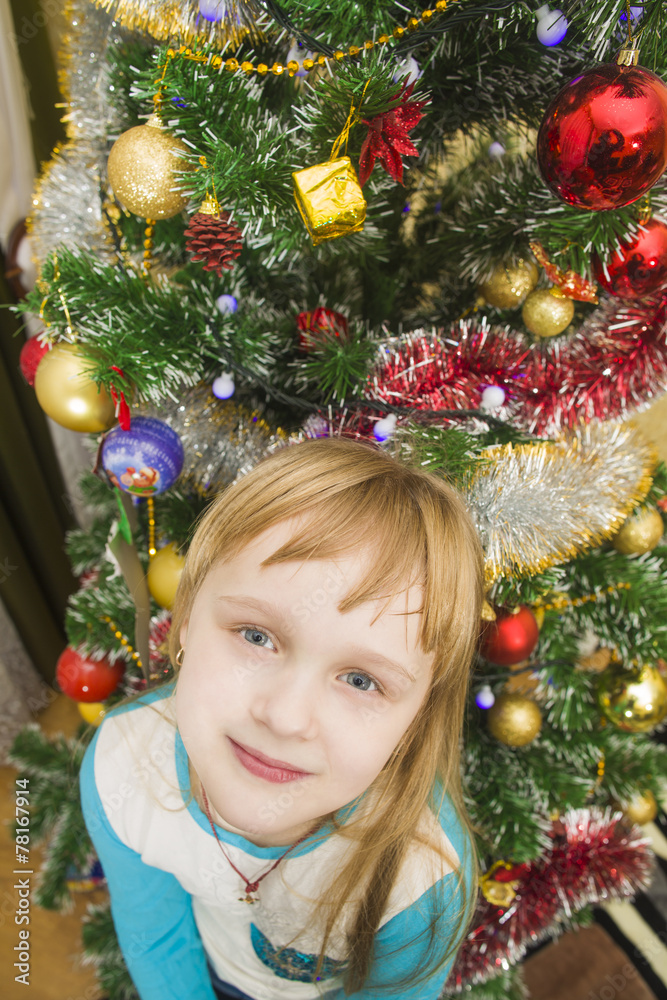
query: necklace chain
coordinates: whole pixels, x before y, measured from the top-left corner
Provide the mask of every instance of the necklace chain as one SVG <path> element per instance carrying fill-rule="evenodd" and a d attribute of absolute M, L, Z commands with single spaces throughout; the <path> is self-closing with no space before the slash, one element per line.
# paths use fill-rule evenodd
<path fill-rule="evenodd" d="M 308 831 L 294 843 L 263 873 L 252 882 L 238 869 L 229 856 L 218 836 L 211 814 L 208 799 L 203 785 L 199 783 L 207 817 L 213 833 L 222 853 L 232 868 L 244 882 L 246 897 L 239 897 L 239 900 L 253 905 L 258 900 L 252 894 L 257 892 L 261 882 L 282 862 L 284 858 L 308 837 L 312 830 Z"/>

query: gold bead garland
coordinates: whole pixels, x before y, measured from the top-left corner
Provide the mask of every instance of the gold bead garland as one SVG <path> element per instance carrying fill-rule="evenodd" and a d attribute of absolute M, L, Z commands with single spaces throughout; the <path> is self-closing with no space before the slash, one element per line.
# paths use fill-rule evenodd
<path fill-rule="evenodd" d="M 212 57 L 192 50 L 189 46 L 183 45 L 176 49 L 172 48 L 168 50 L 164 70 L 169 60 L 177 55 L 201 63 L 208 63 L 215 69 L 223 69 L 233 73 L 240 71 L 248 75 L 257 72 L 261 77 L 271 73 L 277 77 L 285 73 L 292 77 L 301 70 L 307 73 L 311 71 L 317 66 L 322 67 L 331 62 L 339 63 L 349 57 L 355 58 L 363 51 L 369 51 L 377 45 L 384 45 L 393 40 L 401 40 L 407 32 L 412 33 L 430 22 L 435 14 L 443 14 L 450 4 L 458 0 L 438 0 L 432 9 L 424 9 L 419 16 L 413 16 L 409 18 L 405 27 L 396 26 L 390 35 L 383 32 L 375 41 L 367 40 L 361 45 L 350 45 L 346 51 L 339 49 L 334 51 L 333 56 L 318 55 L 313 59 L 308 57 L 302 61 L 292 60 L 285 64 L 276 61 L 270 68 L 265 62 L 256 65 L 246 60 L 240 63 L 236 58 L 225 58 L 218 55 Z M 158 105 L 162 96 L 157 94 L 153 101 Z"/>
<path fill-rule="evenodd" d="M 132 646 L 127 638 L 123 634 L 118 627 L 116 623 L 112 620 L 110 616 L 104 616 L 103 619 L 109 626 L 115 637 L 120 643 L 130 654 L 132 660 L 134 660 L 138 667 L 143 670 L 143 666 L 139 654 Z"/>
<path fill-rule="evenodd" d="M 581 606 L 587 603 L 594 603 L 601 599 L 605 594 L 611 594 L 618 591 L 631 589 L 631 583 L 622 582 L 605 588 L 599 593 L 591 593 L 575 599 L 571 599 L 563 595 L 560 596 L 549 603 L 543 603 L 538 601 L 531 607 L 537 608 L 543 611 L 558 610 L 562 610 Z"/>
<path fill-rule="evenodd" d="M 151 559 L 156 555 L 155 534 L 155 527 L 156 523 L 155 518 L 155 513 L 154 498 L 150 495 L 147 499 L 148 527 L 148 533 L 149 537 L 148 550 L 149 558 Z"/>
<path fill-rule="evenodd" d="M 143 256 L 143 271 L 146 276 L 152 266 L 153 234 L 156 220 L 150 219 L 146 219 L 146 226 L 143 244 L 144 249 Z"/>

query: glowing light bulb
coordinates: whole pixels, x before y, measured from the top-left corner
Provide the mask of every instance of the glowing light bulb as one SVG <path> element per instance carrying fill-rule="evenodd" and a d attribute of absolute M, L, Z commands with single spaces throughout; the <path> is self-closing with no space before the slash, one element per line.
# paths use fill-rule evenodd
<path fill-rule="evenodd" d="M 212 384 L 211 388 L 214 395 L 220 399 L 228 399 L 232 397 L 235 390 L 235 386 L 232 374 L 227 372 L 216 378 Z"/>
<path fill-rule="evenodd" d="M 380 442 L 386 441 L 393 436 L 397 422 L 397 416 L 394 414 L 390 414 L 376 422 L 373 429 L 373 436 Z"/>
<path fill-rule="evenodd" d="M 568 22 L 561 10 L 550 11 L 549 6 L 546 3 L 537 10 L 536 15 L 538 22 L 536 30 L 538 40 L 547 47 L 552 47 L 560 43 L 566 35 L 568 28 Z"/>

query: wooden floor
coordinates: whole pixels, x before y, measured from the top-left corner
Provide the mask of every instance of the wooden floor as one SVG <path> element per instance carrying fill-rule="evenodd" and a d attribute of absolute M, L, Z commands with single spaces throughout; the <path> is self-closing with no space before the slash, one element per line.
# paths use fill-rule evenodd
<path fill-rule="evenodd" d="M 6 822 L 13 817 L 16 771 L 7 767 L 0 767 L 0 780 L 2 792 L 0 843 L 0 942 L 1 946 L 0 995 L 4 1000 L 98 1000 L 101 996 L 93 970 L 82 967 L 80 959 L 80 936 L 81 920 L 89 902 L 99 902 L 105 897 L 102 891 L 77 895 L 72 912 L 64 915 L 45 911 L 35 906 L 30 908 L 30 924 L 21 926 L 30 930 L 30 964 L 29 987 L 15 982 L 14 977 L 19 971 L 14 968 L 19 927 L 15 922 L 15 913 L 19 899 L 16 881 L 20 878 L 35 880 L 36 874 L 15 876 L 15 846 Z M 74 703 L 64 696 L 59 696 L 40 716 L 39 721 L 45 732 L 72 735 L 81 721 Z M 648 411 L 638 417 L 636 421 L 644 433 L 652 439 L 661 458 L 667 462 L 667 395 Z M 561 994 L 548 991 L 533 967 L 531 971 L 534 1000 L 551 1000 L 554 995 L 560 999 Z M 583 992 L 572 991 L 572 979 L 561 997 L 571 1000 L 589 1000 L 589 987 Z M 41 863 L 40 850 L 31 848 L 31 870 L 36 873 Z M 630 994 L 621 993 L 618 1000 L 631 1000 Z"/>

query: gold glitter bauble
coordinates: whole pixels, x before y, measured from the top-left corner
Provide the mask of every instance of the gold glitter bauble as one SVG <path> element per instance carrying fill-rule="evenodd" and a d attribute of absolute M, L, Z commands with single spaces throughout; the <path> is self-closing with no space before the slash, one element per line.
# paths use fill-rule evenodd
<path fill-rule="evenodd" d="M 531 261 L 520 259 L 515 264 L 509 265 L 501 264 L 497 266 L 490 278 L 479 286 L 478 291 L 487 303 L 499 309 L 505 309 L 518 308 L 536 285 L 539 273 L 537 266 Z"/>
<path fill-rule="evenodd" d="M 156 555 L 150 560 L 147 576 L 148 587 L 152 597 L 159 605 L 168 610 L 172 609 L 181 575 L 185 564 L 185 557 L 179 554 L 177 546 L 171 543 L 156 551 Z"/>
<path fill-rule="evenodd" d="M 152 116 L 146 124 L 134 127 L 122 134 L 114 144 L 109 155 L 107 167 L 109 183 L 116 197 L 127 210 L 145 219 L 166 219 L 172 217 L 184 209 L 188 202 L 188 195 L 175 188 L 175 172 L 191 169 L 191 164 L 176 154 L 189 152 L 184 143 L 164 130 L 156 116 Z"/>
<path fill-rule="evenodd" d="M 512 747 L 522 747 L 532 742 L 540 732 L 542 721 L 542 714 L 537 704 L 531 699 L 520 694 L 503 692 L 496 700 L 492 708 L 488 710 L 487 716 L 488 726 L 491 733 L 499 742 Z"/>
<path fill-rule="evenodd" d="M 657 804 L 653 793 L 649 790 L 643 793 L 637 793 L 629 802 L 622 805 L 622 808 L 625 818 L 631 822 L 643 825 L 653 821 L 657 815 Z"/>
<path fill-rule="evenodd" d="M 565 330 L 572 320 L 574 315 L 574 304 L 572 300 L 561 293 L 556 289 L 540 289 L 530 293 L 523 306 L 522 313 L 523 322 L 530 332 L 541 338 L 548 338 L 557 335 Z"/>
<path fill-rule="evenodd" d="M 99 386 L 85 373 L 91 364 L 80 352 L 76 345 L 60 341 L 41 360 L 35 376 L 34 388 L 40 405 L 46 414 L 59 424 L 71 430 L 83 433 L 97 433 L 109 429 L 115 422 L 115 406 L 105 388 Z"/>
<path fill-rule="evenodd" d="M 601 676 L 598 691 L 598 703 L 605 717 L 622 731 L 634 733 L 646 732 L 652 729 L 667 716 L 667 685 L 658 668 L 647 664 L 635 669 L 625 667 L 621 664 L 613 664 Z"/>
<path fill-rule="evenodd" d="M 643 554 L 655 548 L 660 541 L 664 533 L 664 523 L 662 517 L 657 509 L 647 507 L 632 515 L 625 521 L 617 535 L 612 540 L 613 546 L 620 552 L 627 555 L 636 554 Z"/>

